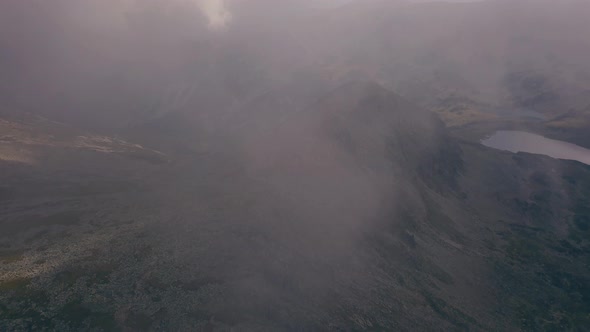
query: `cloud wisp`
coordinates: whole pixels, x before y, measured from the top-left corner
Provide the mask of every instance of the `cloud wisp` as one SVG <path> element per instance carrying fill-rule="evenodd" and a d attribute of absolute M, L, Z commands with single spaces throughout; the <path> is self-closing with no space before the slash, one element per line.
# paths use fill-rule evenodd
<path fill-rule="evenodd" d="M 199 0 L 198 5 L 200 9 L 206 18 L 207 19 L 209 28 L 214 29 L 220 29 L 225 27 L 231 22 L 232 18 L 232 14 L 228 8 L 225 0 Z"/>

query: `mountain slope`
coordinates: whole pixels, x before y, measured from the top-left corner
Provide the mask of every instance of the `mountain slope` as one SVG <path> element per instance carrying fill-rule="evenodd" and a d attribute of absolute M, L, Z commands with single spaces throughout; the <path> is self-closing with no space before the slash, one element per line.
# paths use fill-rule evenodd
<path fill-rule="evenodd" d="M 62 154 L 50 149 L 46 152 L 62 162 L 59 169 L 41 159 L 36 166 L 24 167 L 3 159 L 2 167 L 21 174 L 3 183 L 2 213 L 11 235 L 2 238 L 0 326 L 9 329 L 190 330 L 290 330 L 313 329 L 352 330 L 474 330 L 572 328 L 586 324 L 588 270 L 563 258 L 587 259 L 586 210 L 590 169 L 576 163 L 523 154 L 512 155 L 453 139 L 435 116 L 374 83 L 351 83 L 338 87 L 302 108 L 275 108 L 278 95 L 270 94 L 225 120 L 230 131 L 206 139 L 225 137 L 224 144 L 211 144 L 205 153 L 172 152 L 167 163 L 154 163 L 93 152 L 91 157 L 74 149 Z M 71 190 L 60 181 L 86 160 L 105 167 L 84 168 L 78 178 L 87 190 Z M 41 174 L 52 181 L 50 192 L 38 192 L 34 201 L 28 193 L 42 185 Z"/>

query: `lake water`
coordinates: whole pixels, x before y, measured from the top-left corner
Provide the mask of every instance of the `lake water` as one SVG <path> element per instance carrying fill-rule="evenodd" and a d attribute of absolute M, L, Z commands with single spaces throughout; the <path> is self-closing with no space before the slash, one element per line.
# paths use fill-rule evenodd
<path fill-rule="evenodd" d="M 481 143 L 488 147 L 515 152 L 525 152 L 546 155 L 555 158 L 562 159 L 575 160 L 590 165 L 590 150 L 574 144 L 562 141 L 550 139 L 542 136 L 526 132 L 518 131 L 498 131 L 491 136 L 484 139 Z"/>

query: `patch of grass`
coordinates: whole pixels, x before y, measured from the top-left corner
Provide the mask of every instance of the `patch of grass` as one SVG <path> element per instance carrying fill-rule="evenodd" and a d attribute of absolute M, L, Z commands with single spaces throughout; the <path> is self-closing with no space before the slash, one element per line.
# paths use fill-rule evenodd
<path fill-rule="evenodd" d="M 0 291 L 5 292 L 24 292 L 29 284 L 30 284 L 31 280 L 30 278 L 26 278 L 22 277 L 24 278 L 17 278 L 5 281 L 0 282 Z"/>
<path fill-rule="evenodd" d="M 533 200 L 532 202 L 526 201 L 519 198 L 515 198 L 510 202 L 513 209 L 519 213 L 524 217 L 526 217 L 537 225 L 545 225 L 553 218 L 554 214 L 551 208 L 547 202 L 543 202 L 539 203 Z M 537 198 L 544 200 L 548 199 L 547 196 L 542 195 Z"/>
<path fill-rule="evenodd" d="M 56 225 L 67 226 L 75 225 L 80 223 L 83 212 L 81 211 L 74 210 L 72 211 L 63 211 L 48 215 L 31 215 L 25 216 L 19 219 L 10 221 L 3 223 L 3 232 L 5 236 L 13 235 L 39 227 Z"/>
<path fill-rule="evenodd" d="M 147 331 L 151 327 L 153 323 L 153 319 L 149 316 L 145 314 L 141 313 L 130 312 L 125 323 L 126 326 L 138 331 Z"/>
<path fill-rule="evenodd" d="M 71 189 L 73 194 L 77 196 L 90 196 L 110 194 L 125 192 L 130 192 L 137 191 L 138 189 L 137 185 L 129 181 L 93 181 L 81 184 L 76 186 Z"/>
<path fill-rule="evenodd" d="M 451 275 L 441 268 L 435 264 L 431 262 L 426 259 L 419 256 L 414 257 L 408 257 L 406 262 L 417 269 L 417 270 L 422 272 L 429 276 L 431 276 L 445 284 L 453 284 L 454 280 Z"/>
<path fill-rule="evenodd" d="M 442 207 L 425 195 L 423 195 L 423 198 L 427 207 L 427 214 L 428 221 L 430 226 L 439 231 L 448 235 L 450 239 L 459 244 L 465 245 L 465 236 L 454 227 L 454 221 L 444 213 Z"/>
<path fill-rule="evenodd" d="M 469 329 L 469 326 L 480 326 L 476 320 L 457 309 L 447 303 L 443 300 L 429 293 L 422 294 L 431 308 L 440 316 L 454 325 L 462 329 L 467 330 Z"/>
<path fill-rule="evenodd" d="M 116 319 L 112 313 L 99 313 L 93 312 L 88 319 L 89 325 L 92 327 L 97 328 L 104 331 L 121 331 L 121 329 L 118 325 Z M 147 331 L 147 329 L 143 329 L 142 331 Z"/>
<path fill-rule="evenodd" d="M 5 264 L 15 263 L 21 261 L 24 257 L 24 252 L 22 251 L 0 251 L 0 263 Z"/>
<path fill-rule="evenodd" d="M 473 108 L 465 107 L 460 108 L 454 107 L 452 108 L 440 109 L 436 110 L 437 115 L 438 114 L 448 127 L 457 127 L 466 125 L 472 123 L 488 121 L 493 120 L 498 117 L 494 114 L 483 112 Z"/>
<path fill-rule="evenodd" d="M 77 282 L 80 278 L 85 278 L 87 286 L 94 284 L 103 284 L 108 282 L 111 274 L 117 267 L 115 264 L 107 263 L 97 263 L 83 267 L 76 267 L 59 272 L 55 277 L 55 281 L 64 283 L 70 286 Z"/>
<path fill-rule="evenodd" d="M 168 161 L 165 155 L 156 153 L 152 151 L 146 150 L 129 150 L 122 152 L 117 152 L 117 154 L 129 158 L 157 165 L 166 163 Z"/>
<path fill-rule="evenodd" d="M 510 240 L 507 250 L 508 255 L 513 259 L 523 262 L 540 262 L 543 258 L 542 248 L 538 242 L 533 240 L 521 238 L 517 240 Z"/>
<path fill-rule="evenodd" d="M 577 230 L 577 226 L 570 228 L 570 239 L 564 239 L 543 226 L 535 227 L 511 225 L 511 231 L 501 235 L 508 243 L 505 249 L 506 257 L 497 260 L 495 264 L 495 276 L 500 293 L 502 308 L 498 309 L 499 314 L 510 319 L 521 329 L 527 331 L 562 331 L 566 330 L 581 331 L 586 326 L 590 326 L 590 275 L 583 266 L 584 262 L 590 262 L 589 257 L 590 250 L 583 245 L 582 241 L 575 241 L 574 237 L 581 237 L 584 232 Z M 578 222 L 585 222 L 585 218 L 579 218 Z"/>
<path fill-rule="evenodd" d="M 576 215 L 573 217 L 573 221 L 577 228 L 581 231 L 586 232 L 590 230 L 590 216 L 588 215 Z"/>
<path fill-rule="evenodd" d="M 81 300 L 75 300 L 65 304 L 61 309 L 59 315 L 62 318 L 76 326 L 78 326 L 91 315 L 92 311 L 82 304 Z"/>
<path fill-rule="evenodd" d="M 49 298 L 46 292 L 42 290 L 26 289 L 25 291 L 19 292 L 10 305 L 8 302 L 5 304 L 0 303 L 0 321 L 10 321 L 15 320 L 21 323 L 19 328 L 29 331 L 46 330 L 52 330 L 54 326 L 53 320 L 43 312 L 38 310 L 38 308 L 46 308 L 49 302 Z"/>

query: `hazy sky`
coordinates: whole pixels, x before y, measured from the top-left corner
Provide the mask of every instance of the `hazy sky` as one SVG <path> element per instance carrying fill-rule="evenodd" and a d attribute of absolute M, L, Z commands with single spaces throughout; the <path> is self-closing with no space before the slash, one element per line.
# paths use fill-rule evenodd
<path fill-rule="evenodd" d="M 214 29 L 222 28 L 231 22 L 232 16 L 231 6 L 240 2 L 239 0 L 193 0 L 198 2 L 199 6 L 208 20 L 209 26 Z M 282 1 L 278 2 L 266 1 L 262 1 L 258 1 L 258 3 L 264 3 L 268 7 L 273 6 L 278 7 L 290 2 L 300 4 L 305 4 L 312 7 L 321 7 L 341 5 L 358 0 L 311 0 L 289 1 Z"/>
<path fill-rule="evenodd" d="M 198 2 L 199 6 L 208 20 L 209 26 L 214 29 L 222 28 L 231 22 L 232 16 L 231 9 L 230 9 L 232 0 L 193 0 Z M 336 6 L 359 0 L 303 0 L 299 2 L 307 2 L 311 6 Z M 407 0 L 413 2 L 474 2 L 481 1 L 483 0 Z M 284 5 L 284 1 L 280 1 L 273 5 L 279 6 Z"/>
<path fill-rule="evenodd" d="M 230 21 L 232 16 L 229 9 L 226 5 L 225 0 L 199 0 L 199 5 L 201 9 L 207 18 L 210 27 L 215 28 L 219 28 L 224 26 Z"/>

